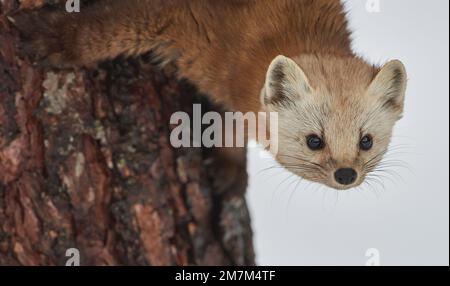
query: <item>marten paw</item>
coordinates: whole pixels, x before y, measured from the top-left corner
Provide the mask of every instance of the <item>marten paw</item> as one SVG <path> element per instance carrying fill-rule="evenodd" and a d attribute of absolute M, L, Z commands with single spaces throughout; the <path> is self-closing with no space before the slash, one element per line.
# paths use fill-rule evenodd
<path fill-rule="evenodd" d="M 38 65 L 43 67 L 66 68 L 74 66 L 73 62 L 68 55 L 69 50 L 65 40 L 63 19 L 64 15 L 48 11 L 19 12 L 8 17 L 11 22 L 19 31 L 21 40 L 19 46 L 22 52 L 29 60 Z"/>

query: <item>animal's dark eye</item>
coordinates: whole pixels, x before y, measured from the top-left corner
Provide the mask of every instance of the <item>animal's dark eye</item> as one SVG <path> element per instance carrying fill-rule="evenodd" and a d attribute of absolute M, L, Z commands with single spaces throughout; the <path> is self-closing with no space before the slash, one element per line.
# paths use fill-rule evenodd
<path fill-rule="evenodd" d="M 325 144 L 324 142 L 319 136 L 315 135 L 309 135 L 307 138 L 307 144 L 310 149 L 314 151 L 322 150 L 325 146 Z"/>
<path fill-rule="evenodd" d="M 365 151 L 369 151 L 373 146 L 373 138 L 369 135 L 367 135 L 363 137 L 360 142 L 360 148 Z"/>

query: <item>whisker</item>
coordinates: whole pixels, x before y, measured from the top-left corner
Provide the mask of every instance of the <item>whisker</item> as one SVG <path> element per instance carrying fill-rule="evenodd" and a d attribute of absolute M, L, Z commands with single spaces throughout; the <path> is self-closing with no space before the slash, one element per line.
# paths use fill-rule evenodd
<path fill-rule="evenodd" d="M 404 183 L 404 181 L 402 177 L 399 174 L 392 170 L 378 170 L 374 172 L 372 172 L 372 175 L 376 175 L 380 177 L 388 180 L 398 187 L 398 182 L 397 182 L 393 179 L 397 179 Z M 385 174 L 387 175 L 382 175 Z"/>
<path fill-rule="evenodd" d="M 278 193 L 279 188 L 286 182 L 293 177 L 294 177 L 294 174 L 290 174 L 289 176 L 279 183 L 274 192 L 274 194 L 275 196 L 277 192 Z M 273 196 L 272 199 L 273 201 Z"/>
<path fill-rule="evenodd" d="M 300 179 L 299 181 L 298 181 L 296 186 L 294 186 L 294 188 L 290 193 L 287 203 L 286 207 L 287 211 L 289 210 L 290 206 L 290 204 L 293 198 L 296 193 L 296 189 L 301 181 Z"/>
<path fill-rule="evenodd" d="M 300 157 L 289 155 L 279 155 L 277 156 L 289 158 L 301 161 L 315 166 L 319 168 L 323 168 L 324 167 L 319 164 L 314 162 L 309 161 Z"/>
<path fill-rule="evenodd" d="M 375 194 L 378 199 L 379 197 L 379 195 L 378 195 L 376 186 L 380 186 L 383 190 L 384 191 L 386 192 L 386 188 L 382 180 L 380 180 L 378 176 L 370 176 L 372 177 L 367 177 L 368 182 L 371 182 L 377 185 L 375 186 L 371 184 L 370 185 L 372 186 L 372 190 L 375 191 Z"/>

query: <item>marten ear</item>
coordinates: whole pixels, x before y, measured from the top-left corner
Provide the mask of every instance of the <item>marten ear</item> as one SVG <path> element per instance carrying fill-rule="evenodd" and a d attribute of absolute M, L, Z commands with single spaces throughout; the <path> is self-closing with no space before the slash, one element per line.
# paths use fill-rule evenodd
<path fill-rule="evenodd" d="M 312 88 L 303 70 L 292 60 L 284 56 L 277 56 L 272 62 L 269 67 L 264 88 L 262 95 L 262 102 L 264 106 L 269 105 L 279 105 L 286 106 L 295 102 L 296 99 L 299 99 L 303 96 L 312 92 Z"/>
<path fill-rule="evenodd" d="M 369 94 L 379 97 L 384 107 L 392 109 L 401 113 L 403 111 L 407 82 L 407 75 L 406 70 L 403 64 L 399 60 L 395 60 L 387 63 L 382 68 L 369 87 Z"/>

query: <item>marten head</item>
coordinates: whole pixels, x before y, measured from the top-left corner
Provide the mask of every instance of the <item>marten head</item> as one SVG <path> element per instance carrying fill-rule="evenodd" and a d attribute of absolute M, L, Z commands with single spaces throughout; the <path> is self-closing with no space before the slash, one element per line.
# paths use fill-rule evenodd
<path fill-rule="evenodd" d="M 360 185 L 369 173 L 375 170 L 385 154 L 389 146 L 394 125 L 402 117 L 407 78 L 405 69 L 401 61 L 392 61 L 380 68 L 369 65 L 361 59 L 306 56 L 291 59 L 283 56 L 278 56 L 270 65 L 261 98 L 264 110 L 278 113 L 278 152 L 276 156 L 277 161 L 290 171 L 308 180 L 324 184 L 336 189 L 349 189 Z"/>

